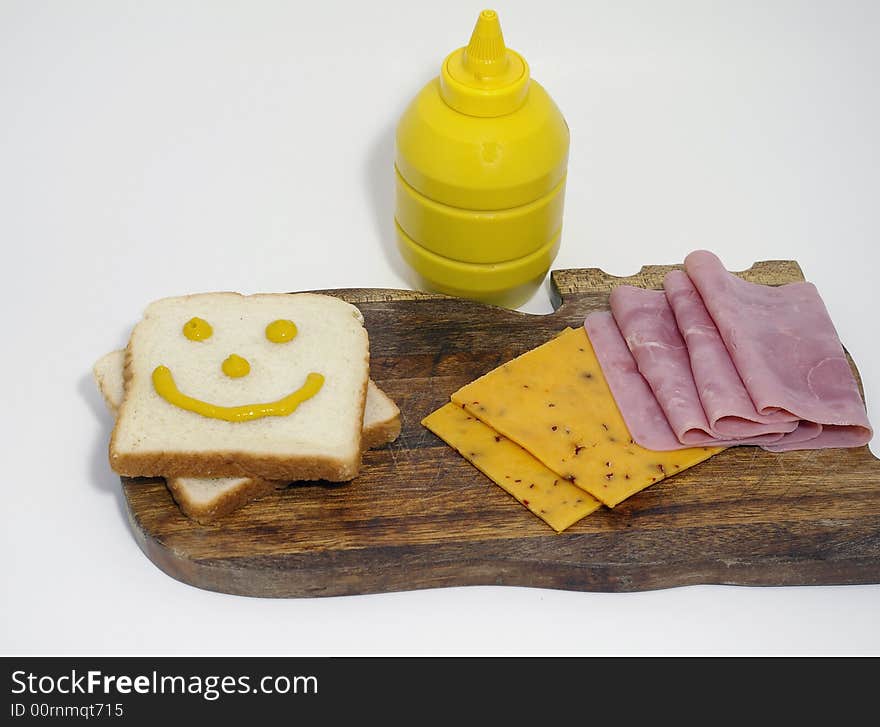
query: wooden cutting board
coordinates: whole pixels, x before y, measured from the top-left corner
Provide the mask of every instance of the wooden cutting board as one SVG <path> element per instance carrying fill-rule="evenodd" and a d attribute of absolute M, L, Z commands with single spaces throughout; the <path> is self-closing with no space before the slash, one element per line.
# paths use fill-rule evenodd
<path fill-rule="evenodd" d="M 634 591 L 694 584 L 786 585 L 880 583 L 880 463 L 867 448 L 771 453 L 752 447 L 732 448 L 609 509 L 601 509 L 558 535 L 420 424 L 421 418 L 446 402 L 453 391 L 504 362 L 550 339 L 565 326 L 579 327 L 588 312 L 607 308 L 610 288 L 625 283 L 659 289 L 670 266 L 648 266 L 630 278 L 616 278 L 596 269 L 554 271 L 550 276 L 555 312 L 546 316 L 529 315 L 437 295 L 395 290 L 328 290 L 362 309 L 371 340 L 371 377 L 400 405 L 402 434 L 390 447 L 365 453 L 361 474 L 348 484 L 299 483 L 243 507 L 215 526 L 199 526 L 182 515 L 161 480 L 122 480 L 134 535 L 145 554 L 168 575 L 195 586 L 233 594 L 272 597 L 330 596 L 464 585 L 512 585 L 588 591 Z M 804 279 L 796 262 L 767 260 L 738 275 L 765 285 Z"/>

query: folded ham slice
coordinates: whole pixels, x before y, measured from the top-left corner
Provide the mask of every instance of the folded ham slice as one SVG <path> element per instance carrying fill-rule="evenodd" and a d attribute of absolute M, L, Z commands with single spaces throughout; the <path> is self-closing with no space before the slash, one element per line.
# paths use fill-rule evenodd
<path fill-rule="evenodd" d="M 766 450 L 781 452 L 791 449 L 862 446 L 871 439 L 872 432 L 857 385 L 831 319 L 814 285 L 805 282 L 773 287 L 749 283 L 728 272 L 718 257 L 707 250 L 692 252 L 685 260 L 685 271 L 699 293 L 723 341 L 733 363 L 758 413 L 763 415 L 787 412 L 812 425 L 801 426 L 774 444 L 765 445 Z"/>
<path fill-rule="evenodd" d="M 717 437 L 745 438 L 765 434 L 793 432 L 798 426 L 798 418 L 789 412 L 777 411 L 762 414 L 757 411 L 743 383 L 719 333 L 700 296 L 687 274 L 678 270 L 669 272 L 664 280 L 665 297 L 674 315 L 677 328 L 684 342 L 694 383 L 711 432 Z"/>
<path fill-rule="evenodd" d="M 672 429 L 664 413 L 647 382 L 640 372 L 611 313 L 603 311 L 589 314 L 584 321 L 585 328 L 605 377 L 619 410 L 634 441 L 644 448 L 657 451 L 669 451 L 683 448 Z"/>
<path fill-rule="evenodd" d="M 705 446 L 728 446 L 736 444 L 769 444 L 781 440 L 783 433 L 795 429 L 797 421 L 790 421 L 773 431 L 735 437 L 720 437 L 710 427 L 691 368 L 689 353 L 670 305 L 664 292 L 620 285 L 611 292 L 610 301 L 613 317 L 636 363 L 638 370 L 645 379 L 676 437 L 680 447 Z M 604 372 L 607 378 L 616 376 L 615 372 Z"/>

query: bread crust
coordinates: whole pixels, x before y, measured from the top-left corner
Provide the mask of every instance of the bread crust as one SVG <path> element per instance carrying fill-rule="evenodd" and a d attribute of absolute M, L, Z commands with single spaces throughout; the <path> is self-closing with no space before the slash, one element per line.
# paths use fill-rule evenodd
<path fill-rule="evenodd" d="M 398 438 L 401 430 L 401 423 L 399 409 L 396 415 L 392 418 L 364 428 L 362 438 L 362 446 L 363 450 L 378 448 L 394 441 Z"/>
<path fill-rule="evenodd" d="M 239 509 L 245 505 L 266 495 L 278 488 L 283 487 L 284 483 L 255 478 L 244 479 L 241 484 L 232 489 L 226 490 L 222 495 L 211 500 L 210 504 L 206 506 L 192 501 L 187 486 L 177 478 L 171 478 L 165 481 L 173 498 L 185 515 L 191 519 L 203 525 L 211 524 L 223 517 Z"/>
<path fill-rule="evenodd" d="M 197 453 L 185 453 L 147 452 L 135 454 L 111 453 L 111 465 L 115 472 L 125 477 L 190 477 L 207 478 L 230 477 L 252 477 L 288 481 L 321 479 L 334 482 L 349 481 L 358 475 L 361 461 L 360 448 L 351 461 L 321 457 L 303 456 L 284 458 L 258 455 L 248 452 L 236 451 Z"/>

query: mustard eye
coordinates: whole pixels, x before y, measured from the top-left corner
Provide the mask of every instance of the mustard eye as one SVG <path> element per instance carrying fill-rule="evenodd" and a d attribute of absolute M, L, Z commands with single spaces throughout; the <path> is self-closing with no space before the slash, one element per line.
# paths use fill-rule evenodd
<path fill-rule="evenodd" d="M 266 326 L 265 332 L 266 338 L 273 343 L 285 343 L 291 341 L 297 334 L 297 327 L 291 320 L 278 319 Z"/>
<path fill-rule="evenodd" d="M 184 324 L 182 331 L 184 336 L 190 340 L 195 341 L 202 341 L 210 338 L 213 334 L 213 330 L 210 324 L 202 318 L 194 317 Z"/>

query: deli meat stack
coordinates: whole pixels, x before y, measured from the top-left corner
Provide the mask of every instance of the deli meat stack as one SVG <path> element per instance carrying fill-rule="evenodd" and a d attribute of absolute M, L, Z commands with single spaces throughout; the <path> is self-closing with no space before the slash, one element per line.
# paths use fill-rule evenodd
<path fill-rule="evenodd" d="M 707 251 L 695 251 L 685 259 L 685 271 L 669 272 L 661 292 L 620 285 L 611 293 L 611 312 L 590 314 L 584 324 L 609 385 L 634 440 L 645 448 L 664 451 L 695 446 L 759 445 L 770 451 L 862 446 L 872 438 L 872 431 L 854 378 L 835 329 L 815 286 L 806 282 L 774 287 L 749 283 L 728 272 L 717 256 Z"/>

